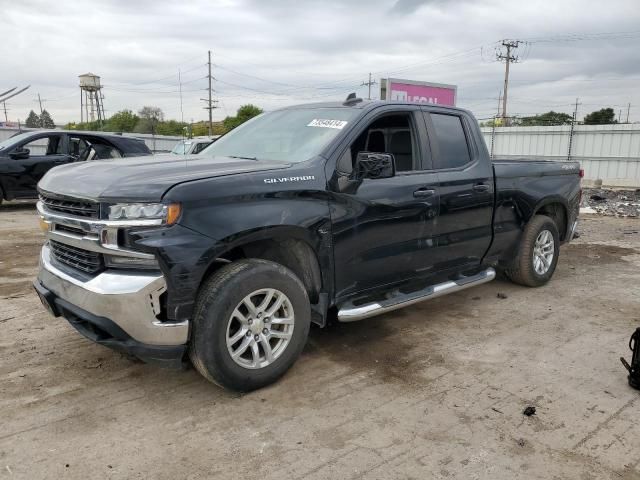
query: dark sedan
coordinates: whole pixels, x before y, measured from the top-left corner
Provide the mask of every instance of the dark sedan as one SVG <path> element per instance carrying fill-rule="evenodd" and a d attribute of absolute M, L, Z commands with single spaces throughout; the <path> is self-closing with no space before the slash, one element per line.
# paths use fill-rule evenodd
<path fill-rule="evenodd" d="M 0 203 L 4 200 L 37 198 L 36 184 L 50 168 L 67 163 L 115 158 L 153 155 L 143 140 L 118 135 L 89 132 L 81 132 L 54 130 L 45 131 L 40 130 L 21 133 L 0 143 Z"/>

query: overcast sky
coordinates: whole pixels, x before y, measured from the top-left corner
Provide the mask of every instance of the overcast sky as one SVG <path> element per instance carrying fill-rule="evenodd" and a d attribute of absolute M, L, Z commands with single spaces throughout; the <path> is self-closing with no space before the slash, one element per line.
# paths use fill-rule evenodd
<path fill-rule="evenodd" d="M 233 114 L 240 105 L 251 102 L 267 110 L 294 103 L 344 98 L 351 90 L 366 98 L 367 88 L 360 85 L 371 71 L 375 81 L 386 76 L 458 85 L 458 105 L 472 110 L 480 119 L 494 115 L 504 76 L 504 64 L 495 61 L 496 42 L 504 38 L 529 40 L 516 50 L 522 62 L 511 66 L 508 114 L 533 114 L 553 110 L 571 113 L 576 97 L 580 98 L 579 116 L 608 105 L 621 110 L 626 119 L 626 105 L 631 102 L 631 121 L 640 121 L 640 6 L 637 0 L 555 0 L 551 1 L 455 0 L 340 1 L 244 0 L 162 2 L 158 0 L 49 1 L 0 0 L 0 93 L 12 87 L 31 85 L 31 89 L 7 102 L 9 120 L 25 119 L 30 109 L 38 110 L 37 93 L 57 124 L 80 120 L 78 75 L 90 71 L 102 77 L 106 116 L 126 108 L 136 111 L 145 105 L 161 106 L 167 118 L 204 120 L 207 50 L 213 51 L 215 87 L 220 109 L 214 110 L 214 120 Z M 183 81 L 183 114 L 180 108 L 178 69 Z M 372 97 L 379 97 L 379 85 L 374 85 Z"/>

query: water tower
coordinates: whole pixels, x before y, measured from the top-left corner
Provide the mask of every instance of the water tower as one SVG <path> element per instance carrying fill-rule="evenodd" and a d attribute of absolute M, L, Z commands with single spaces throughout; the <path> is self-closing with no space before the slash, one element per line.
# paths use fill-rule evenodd
<path fill-rule="evenodd" d="M 102 122 L 105 118 L 103 102 L 102 103 L 103 97 L 101 91 L 100 77 L 92 73 L 87 73 L 79 76 L 81 93 L 81 123 L 90 121 L 92 122 L 96 120 L 96 114 L 98 121 Z"/>

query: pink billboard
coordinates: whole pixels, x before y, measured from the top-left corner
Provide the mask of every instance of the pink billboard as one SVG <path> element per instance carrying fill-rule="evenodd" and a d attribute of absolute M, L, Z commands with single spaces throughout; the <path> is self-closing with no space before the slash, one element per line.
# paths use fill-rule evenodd
<path fill-rule="evenodd" d="M 455 106 L 456 98 L 457 86 L 408 80 L 396 79 L 389 78 L 381 80 L 381 96 L 380 98 L 384 100 L 429 103 L 447 106 Z"/>

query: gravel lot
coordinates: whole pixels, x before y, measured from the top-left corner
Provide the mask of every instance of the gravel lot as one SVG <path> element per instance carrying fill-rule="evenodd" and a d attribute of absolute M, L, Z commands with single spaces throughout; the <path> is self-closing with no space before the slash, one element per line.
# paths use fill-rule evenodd
<path fill-rule="evenodd" d="M 168 371 L 138 363 L 84 339 L 62 320 L 48 317 L 30 288 L 42 239 L 32 203 L 0 205 L 0 478 L 143 478 L 166 479 L 186 478 L 335 479 L 368 478 L 561 479 L 640 479 L 640 392 L 630 389 L 619 356 L 631 357 L 626 343 L 640 321 L 640 219 L 583 216 L 580 239 L 562 250 L 558 271 L 550 285 L 537 289 L 522 288 L 501 280 L 371 320 L 335 326 L 327 330 L 313 329 L 304 355 L 282 381 L 266 389 L 240 396 L 211 385 L 193 371 Z M 529 418 L 521 414 L 526 406 L 535 406 L 538 412 Z"/>

